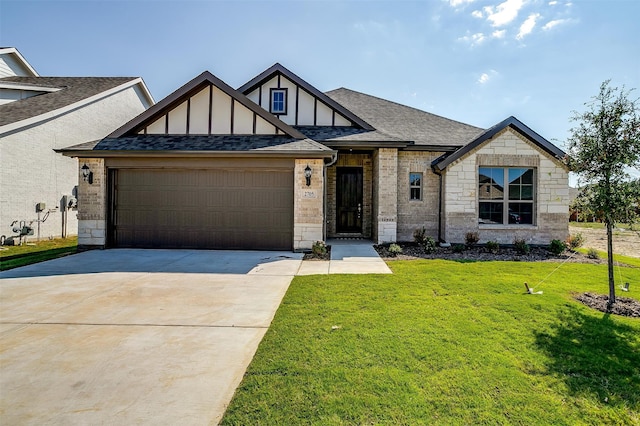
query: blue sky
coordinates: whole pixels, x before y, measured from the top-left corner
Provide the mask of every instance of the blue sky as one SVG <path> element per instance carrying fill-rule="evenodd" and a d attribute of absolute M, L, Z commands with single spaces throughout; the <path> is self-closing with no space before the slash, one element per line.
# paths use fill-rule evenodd
<path fill-rule="evenodd" d="M 206 69 L 236 88 L 277 61 L 322 91 L 345 87 L 394 101 L 484 128 L 490 127 L 512 114 L 561 148 L 569 134 L 571 112 L 584 110 L 584 103 L 597 93 L 601 82 L 611 78 L 613 85 L 640 89 L 640 0 L 543 0 L 313 1 L 154 1 L 62 1 L 0 0 L 0 45 L 16 47 L 42 76 L 141 76 L 157 101 Z"/>

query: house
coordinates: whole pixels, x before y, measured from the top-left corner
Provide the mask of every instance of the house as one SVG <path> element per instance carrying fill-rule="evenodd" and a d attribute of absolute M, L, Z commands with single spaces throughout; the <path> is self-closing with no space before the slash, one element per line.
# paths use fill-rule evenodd
<path fill-rule="evenodd" d="M 568 172 L 561 160 L 563 152 L 512 116 L 487 130 L 344 88 L 324 93 L 277 63 L 236 90 L 206 71 L 103 139 L 61 149 L 63 155 L 80 158 L 79 165 L 94 177 L 92 182 L 81 181 L 78 201 L 80 244 L 87 246 L 264 249 L 305 250 L 315 241 L 330 238 L 366 238 L 379 243 L 412 240 L 414 230 L 424 227 L 428 234 L 442 242 L 463 243 L 467 232 L 478 232 L 481 242 L 513 243 L 515 236 L 537 245 L 568 236 Z"/>
<path fill-rule="evenodd" d="M 78 170 L 77 159 L 60 156 L 54 149 L 104 137 L 125 122 L 136 116 L 154 103 L 142 79 L 126 77 L 41 77 L 16 48 L 0 48 L 0 234 L 4 240 L 33 234 L 33 239 L 77 234 L 76 203 L 76 188 L 78 184 Z"/>

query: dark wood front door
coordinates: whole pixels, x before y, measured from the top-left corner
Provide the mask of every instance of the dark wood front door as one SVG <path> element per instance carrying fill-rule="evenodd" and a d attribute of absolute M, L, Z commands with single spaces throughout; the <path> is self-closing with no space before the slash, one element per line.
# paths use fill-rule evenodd
<path fill-rule="evenodd" d="M 336 231 L 339 233 L 362 233 L 363 193 L 363 169 L 360 167 L 337 167 L 337 188 L 336 216 L 337 214 Z"/>

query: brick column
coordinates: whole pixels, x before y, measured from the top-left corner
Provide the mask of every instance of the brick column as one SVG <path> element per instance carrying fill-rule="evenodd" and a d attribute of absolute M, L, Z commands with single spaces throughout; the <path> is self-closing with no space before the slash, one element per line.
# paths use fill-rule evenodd
<path fill-rule="evenodd" d="M 104 159 L 86 159 L 80 158 L 78 162 L 79 181 L 78 190 L 78 245 L 82 248 L 104 248 L 106 243 L 106 171 Z M 92 183 L 85 181 L 82 175 L 82 168 L 86 163 L 92 174 Z"/>
<path fill-rule="evenodd" d="M 378 243 L 395 242 L 397 238 L 397 215 L 398 210 L 397 206 L 398 162 L 398 152 L 396 148 L 380 148 L 377 153 L 376 160 L 374 164 L 376 184 L 377 190 L 375 191 L 376 205 L 376 237 Z"/>
<path fill-rule="evenodd" d="M 323 171 L 324 163 L 322 159 L 296 159 L 294 171 L 294 236 L 293 247 L 294 251 L 310 250 L 314 242 L 323 240 L 324 206 L 324 180 Z M 310 183 L 307 187 L 304 171 L 307 165 L 312 169 L 312 174 Z"/>

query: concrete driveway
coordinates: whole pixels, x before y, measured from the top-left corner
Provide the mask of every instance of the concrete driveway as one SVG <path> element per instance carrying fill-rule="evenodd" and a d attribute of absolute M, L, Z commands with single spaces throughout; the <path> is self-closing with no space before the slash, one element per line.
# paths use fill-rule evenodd
<path fill-rule="evenodd" d="M 0 424 L 49 424 L 80 425 L 111 424 L 197 425 L 216 424 L 220 419 L 301 262 L 302 255 L 284 252 L 143 250 L 120 249 L 88 252 L 0 273 Z"/>

